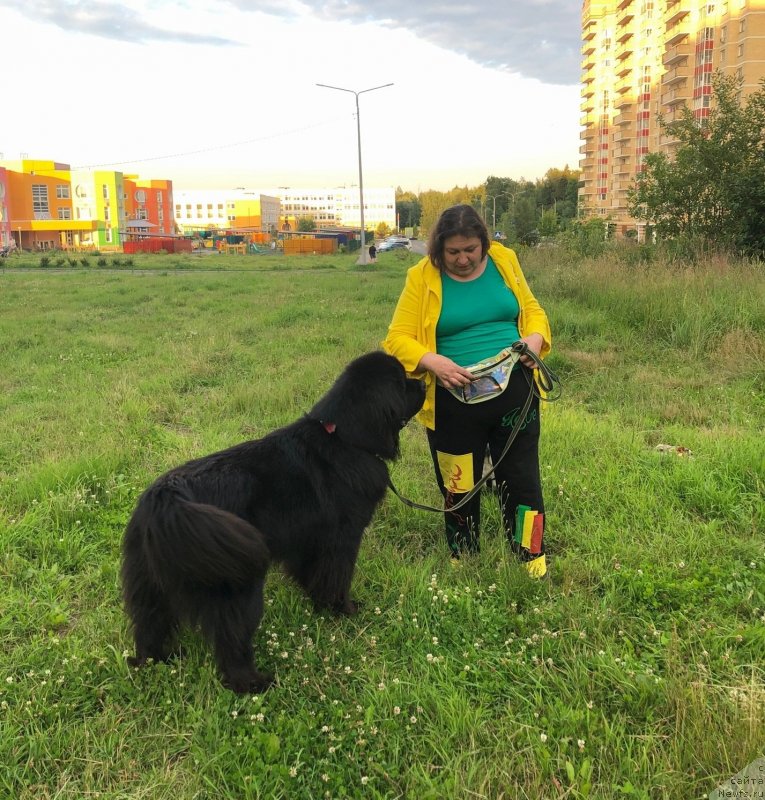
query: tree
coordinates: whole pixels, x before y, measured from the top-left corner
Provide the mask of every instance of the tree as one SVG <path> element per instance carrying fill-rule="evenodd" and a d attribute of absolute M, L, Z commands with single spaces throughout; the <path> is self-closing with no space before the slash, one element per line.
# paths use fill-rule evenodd
<path fill-rule="evenodd" d="M 539 233 L 541 237 L 553 237 L 558 231 L 558 217 L 557 213 L 553 208 L 542 212 L 542 213 L 539 225 Z"/>
<path fill-rule="evenodd" d="M 297 230 L 301 232 L 308 232 L 316 230 L 315 219 L 311 216 L 302 216 L 297 219 Z"/>
<path fill-rule="evenodd" d="M 662 130 L 680 142 L 672 159 L 665 153 L 649 153 L 628 195 L 630 214 L 654 226 L 661 236 L 726 247 L 752 255 L 765 254 L 765 161 L 765 82 L 742 103 L 740 99 L 741 80 L 717 72 L 712 79 L 713 105 L 707 120 L 698 120 L 690 108 L 683 108 L 679 119 L 670 123 L 659 120 Z"/>
<path fill-rule="evenodd" d="M 397 224 L 399 228 L 414 227 L 420 224 L 421 214 L 422 211 L 420 201 L 415 193 L 402 191 L 401 187 L 397 187 L 395 195 Z"/>
<path fill-rule="evenodd" d="M 521 244 L 532 245 L 538 241 L 539 235 L 538 227 L 539 217 L 533 197 L 522 197 L 517 199 L 514 205 L 513 220 L 516 238 Z"/>

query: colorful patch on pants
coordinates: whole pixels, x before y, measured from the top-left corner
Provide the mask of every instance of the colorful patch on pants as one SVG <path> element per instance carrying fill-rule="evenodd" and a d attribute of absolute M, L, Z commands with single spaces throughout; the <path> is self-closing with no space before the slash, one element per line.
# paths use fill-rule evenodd
<path fill-rule="evenodd" d="M 468 492 L 474 487 L 473 457 L 471 453 L 457 455 L 436 451 L 439 468 L 446 491 L 455 494 L 460 494 Z"/>
<path fill-rule="evenodd" d="M 518 505 L 516 512 L 514 541 L 532 555 L 537 555 L 541 554 L 544 526 L 544 514 L 537 511 L 525 505 Z"/>

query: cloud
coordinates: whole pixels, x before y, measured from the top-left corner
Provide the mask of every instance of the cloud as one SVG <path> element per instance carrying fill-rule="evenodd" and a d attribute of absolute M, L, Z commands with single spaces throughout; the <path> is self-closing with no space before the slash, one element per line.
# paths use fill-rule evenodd
<path fill-rule="evenodd" d="M 227 46 L 240 44 L 235 40 L 155 26 L 145 21 L 128 6 L 96 0 L 80 0 L 62 2 L 53 0 L 0 0 L 0 4 L 13 9 L 34 22 L 46 22 L 67 31 L 88 34 L 103 38 L 135 43 L 143 43 L 151 41 L 164 41 L 200 45 Z"/>
<path fill-rule="evenodd" d="M 530 0 L 512 5 L 508 0 L 455 0 L 290 0 L 226 0 L 203 6 L 207 11 L 224 17 L 226 6 L 250 14 L 268 15 L 289 22 L 313 18 L 322 22 L 341 22 L 407 30 L 416 37 L 449 51 L 463 55 L 479 65 L 538 80 L 546 84 L 573 86 L 580 81 L 580 0 Z M 0 0 L 0 6 L 8 6 L 33 21 L 50 23 L 64 30 L 133 43 L 160 41 L 219 46 L 244 44 L 228 38 L 182 30 L 185 13 L 179 5 L 179 26 L 150 24 L 151 11 L 144 14 L 134 9 L 142 0 L 135 0 L 131 6 L 105 0 Z M 147 8 L 167 9 L 170 3 L 160 0 Z M 197 0 L 190 0 L 189 8 L 194 9 Z"/>
<path fill-rule="evenodd" d="M 428 0 L 304 0 L 301 5 L 325 21 L 343 21 L 355 23 L 376 23 L 387 27 L 407 29 L 419 37 L 448 50 L 462 54 L 480 65 L 514 73 L 549 84 L 574 85 L 580 81 L 581 3 L 577 0 L 529 0 L 523 3 L 511 3 L 506 0 L 483 0 L 479 2 L 448 2 Z M 229 0 L 239 10 L 275 13 L 271 0 Z M 280 16 L 288 16 L 297 3 L 281 3 Z"/>

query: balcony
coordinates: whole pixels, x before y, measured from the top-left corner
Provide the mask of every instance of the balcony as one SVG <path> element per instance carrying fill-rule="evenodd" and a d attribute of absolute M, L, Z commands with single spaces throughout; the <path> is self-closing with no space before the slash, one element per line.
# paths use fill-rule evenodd
<path fill-rule="evenodd" d="M 687 17 L 690 13 L 689 0 L 679 0 L 679 2 L 672 3 L 668 3 L 664 16 L 664 23 L 667 29 L 679 21 Z"/>
<path fill-rule="evenodd" d="M 594 52 L 596 48 L 594 42 L 591 40 L 584 44 L 581 50 L 582 56 L 588 56 Z"/>
<path fill-rule="evenodd" d="M 663 106 L 672 107 L 685 102 L 692 97 L 687 84 L 680 83 L 674 85 L 668 89 L 661 92 L 661 103 Z"/>
<path fill-rule="evenodd" d="M 634 131 L 627 127 L 623 128 L 618 128 L 614 133 L 613 137 L 614 147 L 623 147 L 626 143 L 635 138 L 635 134 Z"/>
<path fill-rule="evenodd" d="M 624 144 L 621 146 L 614 147 L 611 153 L 614 163 L 612 166 L 612 172 L 615 170 L 618 164 L 617 160 L 626 159 L 630 158 L 633 152 L 634 148 L 631 146 Z"/>
<path fill-rule="evenodd" d="M 613 185 L 613 192 L 625 193 L 628 189 L 632 187 L 633 181 L 630 179 L 623 179 L 619 180 L 614 180 Z"/>
<path fill-rule="evenodd" d="M 632 162 L 632 157 L 629 155 L 622 157 L 620 161 L 612 167 L 612 173 L 615 175 L 630 175 L 633 173 Z"/>
<path fill-rule="evenodd" d="M 662 87 L 669 87 L 683 83 L 688 79 L 691 69 L 687 63 L 679 64 L 672 69 L 667 71 L 662 78 L 661 83 Z"/>
<path fill-rule="evenodd" d="M 683 60 L 687 60 L 692 52 L 691 43 L 682 41 L 666 49 L 663 55 L 663 64 L 668 68 Z"/>
<path fill-rule="evenodd" d="M 620 126 L 629 124 L 633 124 L 635 121 L 635 112 L 630 110 L 626 110 L 621 112 L 614 117 L 613 124 L 616 126 Z"/>
<path fill-rule="evenodd" d="M 615 110 L 621 110 L 626 108 L 632 105 L 635 101 L 634 96 L 629 94 L 625 94 L 615 98 L 613 102 L 613 106 Z"/>
<path fill-rule="evenodd" d="M 635 138 L 634 132 L 628 129 L 621 128 L 613 134 L 613 141 L 615 146 L 621 146 Z"/>
<path fill-rule="evenodd" d="M 679 121 L 683 118 L 683 109 L 686 105 L 682 100 L 680 102 L 671 107 L 670 110 L 663 113 L 664 122 L 668 124 Z"/>
<path fill-rule="evenodd" d="M 665 46 L 668 47 L 674 46 L 690 35 L 692 28 L 690 20 L 685 18 L 674 24 L 666 26 L 665 39 Z"/>
<path fill-rule="evenodd" d="M 584 113 L 588 114 L 594 110 L 594 101 L 590 95 L 590 98 L 583 101 L 580 106 L 580 111 L 584 112 Z"/>
<path fill-rule="evenodd" d="M 594 168 L 596 160 L 594 156 L 589 156 L 580 160 L 580 169 L 585 170 Z"/>
<path fill-rule="evenodd" d="M 627 10 L 617 18 L 617 28 L 620 28 L 626 25 L 634 19 L 634 14 L 631 10 Z"/>
<path fill-rule="evenodd" d="M 587 157 L 594 156 L 595 151 L 595 147 L 594 143 L 586 143 L 579 146 L 579 153 L 583 156 Z"/>
<path fill-rule="evenodd" d="M 616 93 L 621 94 L 633 89 L 633 81 L 631 75 L 628 75 L 616 82 L 615 87 Z"/>

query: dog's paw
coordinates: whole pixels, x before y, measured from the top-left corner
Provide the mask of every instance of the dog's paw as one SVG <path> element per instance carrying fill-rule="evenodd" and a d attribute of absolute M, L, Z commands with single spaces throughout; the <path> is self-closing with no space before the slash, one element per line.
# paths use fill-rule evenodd
<path fill-rule="evenodd" d="M 266 691 L 275 682 L 275 676 L 270 673 L 263 673 L 254 671 L 248 674 L 234 677 L 226 676 L 222 678 L 222 683 L 225 687 L 238 694 L 258 694 Z"/>
<path fill-rule="evenodd" d="M 357 614 L 361 606 L 361 602 L 348 598 L 338 609 L 338 613 L 347 616 L 353 616 Z"/>

